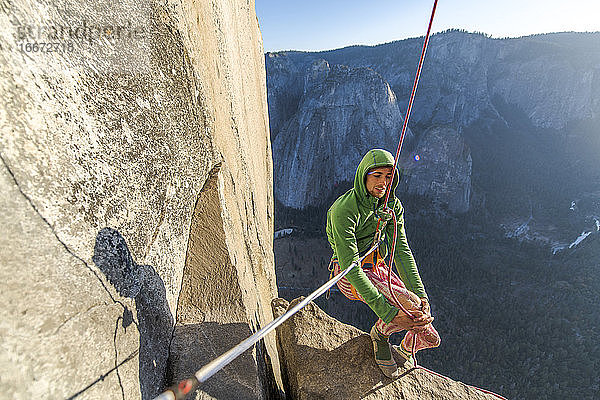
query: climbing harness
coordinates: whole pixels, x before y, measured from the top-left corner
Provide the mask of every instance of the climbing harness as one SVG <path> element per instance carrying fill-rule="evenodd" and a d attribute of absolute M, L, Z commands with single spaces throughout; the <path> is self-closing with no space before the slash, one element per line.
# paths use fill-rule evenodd
<path fill-rule="evenodd" d="M 360 268 L 366 270 L 370 270 L 378 266 L 378 263 L 383 262 L 383 259 L 379 258 L 378 253 L 378 249 L 374 249 L 376 250 L 365 256 L 360 264 Z M 358 301 L 362 301 L 355 287 L 346 280 L 344 281 L 340 281 L 338 284 L 340 290 L 349 300 Z M 341 270 L 338 260 L 333 256 L 329 266 L 330 274 L 330 279 L 337 275 Z"/>
<path fill-rule="evenodd" d="M 196 372 L 192 377 L 183 380 L 165 391 L 153 400 L 181 400 L 194 391 L 204 382 L 272 331 L 313 300 L 329 290 L 335 284 L 345 277 L 353 268 L 362 266 L 363 261 L 369 257 L 373 264 L 379 260 L 375 254 L 381 242 L 381 233 L 388 221 L 375 213 L 378 219 L 373 245 L 365 254 L 347 268 L 334 276 L 333 267 L 334 259 L 330 260 L 329 269 L 331 273 L 330 280 L 292 308 L 237 345 Z M 416 318 L 402 306 L 391 289 L 391 276 L 397 232 L 397 222 L 394 210 L 387 207 L 397 163 L 402 146 L 418 83 L 420 76 L 438 0 L 435 0 L 423 46 L 420 59 L 412 89 L 392 170 L 392 174 L 385 199 L 383 212 L 390 213 L 393 221 L 394 227 L 388 274 L 388 283 L 390 292 L 402 311 L 414 320 Z M 420 369 L 450 381 L 450 378 L 421 366 L 417 364 L 415 353 L 416 339 L 413 339 L 412 352 L 414 368 Z M 504 400 L 505 398 L 495 393 L 470 385 L 466 385 L 472 388 Z M 357 291 L 352 287 L 354 296 L 358 299 Z"/>

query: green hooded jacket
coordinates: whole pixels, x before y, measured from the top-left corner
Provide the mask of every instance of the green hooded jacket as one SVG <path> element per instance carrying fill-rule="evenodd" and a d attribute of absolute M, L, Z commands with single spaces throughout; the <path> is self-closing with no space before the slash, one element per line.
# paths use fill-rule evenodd
<path fill-rule="evenodd" d="M 354 181 L 354 187 L 338 198 L 328 210 L 326 232 L 330 244 L 342 270 L 346 269 L 370 248 L 373 243 L 377 222 L 376 209 L 382 210 L 384 198 L 378 199 L 368 193 L 365 182 L 367 172 L 373 168 L 394 165 L 394 157 L 387 150 L 373 149 L 364 156 L 357 169 Z M 397 237 L 394 261 L 401 278 L 407 288 L 421 298 L 427 296 L 405 234 L 403 208 L 399 200 L 393 195 L 399 180 L 398 170 L 395 171 L 388 207 L 394 210 L 397 220 Z M 345 276 L 370 307 L 385 323 L 389 323 L 397 314 L 398 308 L 391 305 L 372 283 L 361 268 L 354 268 Z M 379 246 L 380 257 L 386 257 L 393 238 L 393 223 L 391 219 L 381 234 L 386 239 Z"/>

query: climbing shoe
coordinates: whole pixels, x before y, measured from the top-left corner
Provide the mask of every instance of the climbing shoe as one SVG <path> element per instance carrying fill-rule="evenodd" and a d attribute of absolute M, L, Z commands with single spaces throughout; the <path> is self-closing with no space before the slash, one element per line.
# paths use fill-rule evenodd
<path fill-rule="evenodd" d="M 404 361 L 403 366 L 406 368 L 410 368 L 414 367 L 414 359 L 411 352 L 404 349 L 404 339 L 400 345 L 393 345 L 392 348 L 402 357 Z"/>
<path fill-rule="evenodd" d="M 379 333 L 375 325 L 371 328 L 370 334 L 373 344 L 374 354 L 376 363 L 386 377 L 393 379 L 399 377 L 397 365 L 393 357 L 392 357 L 390 345 L 388 340 L 389 338 Z"/>

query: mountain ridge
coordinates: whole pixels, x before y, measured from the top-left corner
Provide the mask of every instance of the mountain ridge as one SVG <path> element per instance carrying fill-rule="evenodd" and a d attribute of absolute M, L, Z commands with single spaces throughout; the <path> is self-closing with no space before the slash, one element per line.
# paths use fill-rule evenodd
<path fill-rule="evenodd" d="M 473 183 L 463 189 L 464 201 L 451 207 L 455 211 L 465 211 L 474 204 L 470 196 L 484 197 L 499 196 L 501 189 L 489 184 L 504 179 L 499 172 L 518 164 L 517 156 L 529 163 L 524 182 L 547 181 L 549 170 L 570 189 L 541 197 L 526 188 L 509 188 L 523 198 L 532 197 L 537 204 L 555 196 L 557 202 L 567 202 L 562 197 L 579 197 L 585 181 L 600 185 L 600 176 L 594 162 L 594 154 L 600 153 L 600 135 L 597 128 L 600 117 L 600 33 L 560 33 L 526 36 L 521 38 L 493 39 L 481 34 L 450 31 L 432 36 L 409 125 L 414 137 L 407 137 L 400 166 L 408 171 L 414 166 L 413 159 L 408 156 L 430 127 L 447 125 L 458 133 L 457 140 L 467 143 L 473 161 L 472 169 L 462 171 L 456 181 Z M 355 146 L 351 154 L 330 164 L 316 162 L 322 149 L 316 147 L 301 149 L 293 155 L 307 162 L 305 171 L 317 171 L 309 173 L 289 173 L 287 156 L 298 131 L 285 124 L 300 113 L 308 114 L 318 112 L 318 108 L 299 110 L 298 104 L 310 104 L 309 95 L 301 90 L 306 68 L 317 60 L 324 60 L 330 65 L 344 65 L 350 68 L 369 68 L 382 77 L 395 94 L 399 109 L 402 114 L 408 100 L 420 45 L 416 37 L 374 46 L 355 46 L 321 52 L 282 52 L 265 54 L 272 141 L 279 143 L 274 153 L 275 181 L 297 188 L 292 202 L 275 188 L 276 198 L 284 206 L 299 208 L 318 205 L 339 181 L 351 181 L 360 157 L 370 148 L 379 147 L 395 150 L 400 134 L 399 129 L 392 144 L 384 144 L 376 136 L 358 143 L 347 142 L 348 129 L 329 129 L 319 133 L 336 147 Z M 411 184 L 404 189 L 443 200 L 443 192 L 435 189 L 444 185 L 438 182 L 432 185 L 426 175 L 412 175 Z M 441 154 L 432 158 L 421 158 L 422 171 L 439 167 L 432 175 L 441 176 L 446 165 L 439 162 L 447 156 Z M 374 90 L 367 85 L 356 85 L 355 90 Z M 574 174 L 579 176 L 575 182 L 569 176 Z M 553 165 L 551 160 L 556 160 L 561 166 Z M 288 105 L 284 111 L 280 104 Z M 419 188 L 432 188 L 426 192 Z"/>

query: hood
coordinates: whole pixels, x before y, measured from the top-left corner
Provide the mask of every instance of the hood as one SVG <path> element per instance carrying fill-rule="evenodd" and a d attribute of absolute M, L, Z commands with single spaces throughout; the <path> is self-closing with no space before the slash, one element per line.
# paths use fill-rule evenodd
<path fill-rule="evenodd" d="M 355 175 L 354 184 L 354 189 L 361 203 L 365 203 L 372 205 L 376 198 L 368 194 L 365 183 L 367 173 L 371 168 L 386 166 L 394 166 L 394 156 L 389 152 L 382 149 L 372 149 L 367 152 L 359 164 Z M 394 175 L 389 202 L 395 199 L 394 193 L 399 181 L 399 172 L 397 167 Z"/>

